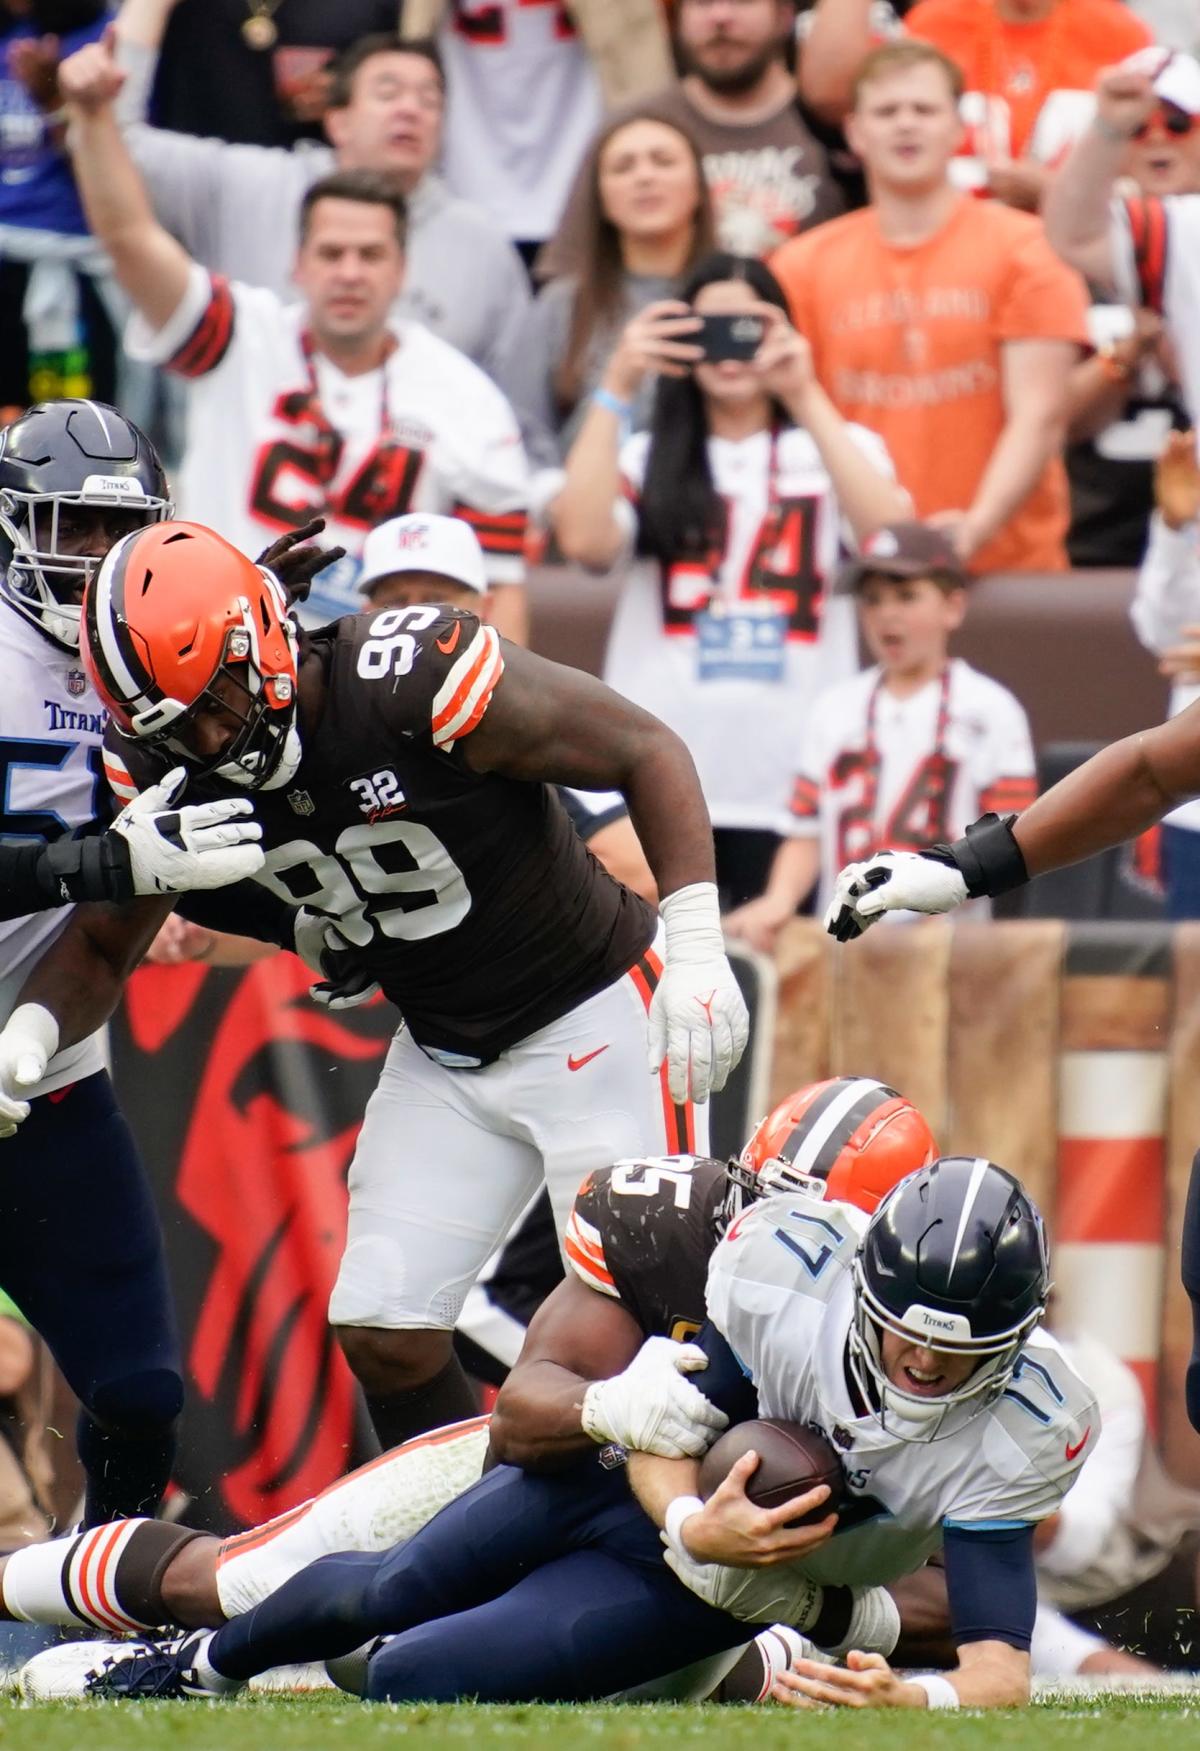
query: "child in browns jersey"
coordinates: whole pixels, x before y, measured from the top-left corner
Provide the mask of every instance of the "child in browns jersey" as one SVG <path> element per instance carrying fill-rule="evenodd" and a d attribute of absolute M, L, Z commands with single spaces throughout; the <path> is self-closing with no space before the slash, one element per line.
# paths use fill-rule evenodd
<path fill-rule="evenodd" d="M 951 636 L 963 622 L 967 576 L 949 543 L 937 530 L 913 521 L 879 529 L 843 573 L 837 588 L 857 597 L 861 631 L 875 663 L 870 669 L 824 691 L 815 704 L 802 742 L 789 819 L 764 894 L 728 915 L 725 929 L 769 953 L 781 928 L 820 882 L 818 910 L 826 904 L 839 868 L 886 845 L 916 851 L 957 836 L 981 811 L 1020 812 L 1036 795 L 1035 761 L 1026 714 L 1012 692 L 947 652 Z"/>

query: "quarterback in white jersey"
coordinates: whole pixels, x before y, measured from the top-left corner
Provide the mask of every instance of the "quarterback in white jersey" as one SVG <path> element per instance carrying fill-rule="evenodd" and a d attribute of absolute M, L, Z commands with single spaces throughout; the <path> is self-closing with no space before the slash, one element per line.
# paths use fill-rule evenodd
<path fill-rule="evenodd" d="M 1033 1527 L 1056 1511 L 1100 1429 L 1096 1398 L 1038 1326 L 1049 1284 L 1041 1219 L 1012 1176 L 982 1159 L 945 1158 L 903 1180 L 869 1220 L 848 1205 L 785 1197 L 763 1200 L 737 1219 L 712 1255 L 708 1283 L 709 1328 L 698 1339 L 710 1356 L 709 1395 L 737 1420 L 756 1415 L 802 1422 L 823 1432 L 843 1459 L 846 1499 L 820 1526 L 779 1533 L 800 1504 L 745 1515 L 744 1481 L 754 1467 L 734 1471 L 706 1505 L 687 1489 L 695 1462 L 639 1458 L 632 1476 L 642 1502 L 665 1529 L 670 1567 L 702 1599 L 746 1613 L 759 1591 L 773 1606 L 804 1599 L 805 1582 L 876 1585 L 912 1571 L 943 1548 L 958 1670 L 903 1686 L 879 1655 L 852 1659 L 846 1673 L 826 1674 L 801 1662 L 785 1685 L 785 1700 L 948 1706 L 1012 1703 L 1028 1697 L 1028 1648 L 1036 1612 Z"/>
<path fill-rule="evenodd" d="M 158 222 L 116 123 L 113 102 L 124 78 L 103 44 L 90 44 L 62 62 L 60 87 L 73 115 L 71 141 L 78 184 L 94 234 L 112 253 L 116 275 L 136 310 L 125 343 L 133 356 L 171 369 L 189 381 L 188 433 L 181 479 L 181 509 L 250 553 L 316 515 L 325 517 L 326 540 L 345 549 L 343 563 L 319 575 L 305 613 L 316 621 L 358 610 L 357 562 L 367 532 L 377 524 L 413 509 L 452 513 L 471 522 L 486 553 L 493 586 L 522 583 L 527 469 L 514 414 L 497 388 L 464 356 L 417 324 L 393 321 L 391 311 L 404 279 L 406 220 L 404 198 L 387 178 L 365 170 L 339 171 L 312 184 L 301 203 L 295 277 L 299 302 L 288 306 L 275 291 L 229 283 L 208 274 Z M 500 588 L 492 616 L 507 634 L 524 630 L 519 600 Z"/>

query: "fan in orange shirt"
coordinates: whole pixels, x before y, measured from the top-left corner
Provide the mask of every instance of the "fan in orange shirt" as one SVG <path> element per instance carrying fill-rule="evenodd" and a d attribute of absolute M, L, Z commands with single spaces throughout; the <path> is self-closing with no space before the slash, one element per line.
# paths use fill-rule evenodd
<path fill-rule="evenodd" d="M 1154 42 L 1148 27 L 1120 0 L 918 0 L 904 21 L 907 32 L 940 48 L 962 69 L 965 87 L 961 110 L 968 137 L 952 169 L 957 186 L 986 190 L 1017 206 L 1036 211 L 1050 170 L 1090 120 L 1094 108 L 1093 90 L 1099 70 Z"/>
<path fill-rule="evenodd" d="M 972 571 L 1064 569 L 1068 508 L 1066 481 L 1060 455 L 1065 431 L 1068 380 L 1087 332 L 1084 284 L 1050 251 L 1040 220 L 992 202 L 976 202 L 955 189 L 947 171 L 963 134 L 956 107 L 962 84 L 956 66 L 931 45 L 907 39 L 876 50 L 863 65 L 846 133 L 867 174 L 872 204 L 784 245 L 772 260 L 797 326 L 811 344 L 817 376 L 842 416 L 880 434 L 920 516 L 946 528 Z"/>
<path fill-rule="evenodd" d="M 958 187 L 989 194 L 1028 211 L 1038 210 L 1049 174 L 1089 123 L 1094 109 L 1093 89 L 1098 70 L 1152 43 L 1151 32 L 1121 0 L 918 0 L 903 22 L 907 34 L 938 46 L 962 70 L 964 91 L 961 111 L 967 130 L 950 173 Z M 861 62 L 879 41 L 876 0 L 819 0 L 812 13 L 798 72 L 799 93 L 810 111 L 839 126 L 851 105 L 853 87 Z"/>

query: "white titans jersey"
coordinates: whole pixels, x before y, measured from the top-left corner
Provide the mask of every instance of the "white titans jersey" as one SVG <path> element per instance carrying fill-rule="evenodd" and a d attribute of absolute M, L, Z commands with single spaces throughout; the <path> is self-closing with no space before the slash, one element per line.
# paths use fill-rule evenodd
<path fill-rule="evenodd" d="M 1129 304 L 1146 306 L 1163 315 L 1176 358 L 1185 402 L 1193 427 L 1200 427 L 1200 193 L 1161 198 L 1136 196 L 1114 204 L 1111 234 L 1118 289 Z"/>
<path fill-rule="evenodd" d="M 513 240 L 531 242 L 547 238 L 556 228 L 578 165 L 603 120 L 603 106 L 597 74 L 561 0 L 450 0 L 438 40 L 447 75 L 447 109 L 443 135 L 442 167 L 453 192 L 485 209 Z"/>
<path fill-rule="evenodd" d="M 827 594 L 849 533 L 842 528 L 834 489 L 812 439 L 802 428 L 787 428 L 776 439 L 764 431 L 739 441 L 710 438 L 708 450 L 714 485 L 728 505 L 727 539 L 712 564 L 636 565 L 618 600 L 607 650 L 605 680 L 669 724 L 686 743 L 696 764 L 714 826 L 777 829 L 787 810 L 794 760 L 813 697 L 821 686 L 853 674 L 858 664 L 853 603 Z M 621 471 L 628 499 L 618 508 L 632 549 L 636 506 L 645 474 L 649 435 L 632 436 L 621 449 Z M 851 424 L 848 434 L 883 474 L 893 473 L 886 449 L 875 434 Z"/>
<path fill-rule="evenodd" d="M 956 838 L 984 811 L 1021 812 L 1036 796 L 1036 767 L 1028 721 L 1021 705 L 1009 689 L 955 658 L 945 674 L 904 699 L 893 696 L 882 684 L 878 666 L 820 693 L 810 712 L 802 742 L 789 819 L 781 825 L 793 837 L 819 836 L 821 853 L 820 911 L 827 905 L 838 873 L 845 865 L 884 849 L 917 851 Z"/>
<path fill-rule="evenodd" d="M 170 320 L 156 332 L 135 315 L 125 338 L 131 357 L 166 366 L 189 380 L 186 442 L 178 495 L 179 515 L 209 525 L 253 558 L 282 533 L 319 514 L 326 518 L 323 544 L 345 546 L 349 558 L 315 579 L 304 618 L 316 625 L 363 606 L 356 587 L 362 546 L 371 527 L 413 509 L 455 515 L 467 520 L 481 541 L 491 584 L 522 582 L 528 470 L 514 414 L 492 381 L 464 355 L 416 323 L 393 323 L 397 344 L 382 368 L 348 377 L 327 358 L 306 352 L 304 307 L 285 304 L 273 290 L 228 283 L 194 264 L 187 290 Z"/>
<path fill-rule="evenodd" d="M 78 655 L 58 648 L 0 595 L 0 762 L 3 779 L 0 837 L 53 839 L 94 819 L 103 787 L 100 747 L 104 712 L 87 679 Z M 66 926 L 72 907 L 63 907 L 0 923 L 0 1023 L 11 1014 L 23 982 Z M 48 1093 L 104 1068 L 101 1033 L 57 1053 L 36 1093 Z"/>
<path fill-rule="evenodd" d="M 850 1265 L 868 1218 L 845 1204 L 782 1196 L 763 1201 L 738 1218 L 711 1256 L 707 1295 L 709 1316 L 757 1387 L 761 1415 L 820 1427 L 842 1456 L 852 1506 L 844 1516 L 845 1528 L 799 1565 L 820 1582 L 879 1585 L 912 1571 L 941 1546 L 944 1526 L 979 1528 L 1039 1521 L 1055 1512 L 1099 1433 L 1100 1419 L 1094 1395 L 1071 1369 L 1056 1342 L 1040 1330 L 1029 1339 L 1002 1396 L 970 1417 L 952 1409 L 953 1432 L 932 1442 L 906 1443 L 884 1429 L 874 1414 L 860 1415 L 847 1380 L 846 1360 L 853 1305 Z"/>

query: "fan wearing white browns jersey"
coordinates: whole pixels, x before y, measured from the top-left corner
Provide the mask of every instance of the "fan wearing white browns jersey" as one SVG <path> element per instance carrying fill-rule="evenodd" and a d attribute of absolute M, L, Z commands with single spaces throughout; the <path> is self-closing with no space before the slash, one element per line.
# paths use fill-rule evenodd
<path fill-rule="evenodd" d="M 113 103 L 123 77 L 101 44 L 67 58 L 58 74 L 70 110 L 77 182 L 95 235 L 111 251 L 118 280 L 136 308 L 125 342 L 131 356 L 172 369 L 189 384 L 187 435 L 180 485 L 181 508 L 251 554 L 276 535 L 323 515 L 326 542 L 344 547 L 347 557 L 317 578 L 305 615 L 314 624 L 359 607 L 356 580 L 363 541 L 372 526 L 411 510 L 455 513 L 472 524 L 485 552 L 496 623 L 511 637 L 523 635 L 523 553 L 527 469 L 516 420 L 505 399 L 478 367 L 418 324 L 394 320 L 390 312 L 404 280 L 406 225 L 405 199 L 385 176 L 362 170 L 339 171 L 312 184 L 301 201 L 295 278 L 300 302 L 287 305 L 275 291 L 228 283 L 199 266 L 158 222 L 115 119 Z"/>
<path fill-rule="evenodd" d="M 772 952 L 777 936 L 819 879 L 824 905 L 842 866 L 887 844 L 919 851 L 965 829 L 982 809 L 1023 810 L 1036 795 L 1035 761 L 1026 714 L 1010 691 L 948 653 L 948 642 L 966 609 L 966 574 L 953 548 L 940 532 L 921 523 L 906 522 L 883 527 L 866 540 L 861 556 L 844 568 L 837 589 L 856 595 L 862 635 L 876 662 L 870 670 L 821 692 L 813 706 L 802 738 L 789 818 L 763 894 L 726 917 L 726 928 L 763 952 Z"/>

